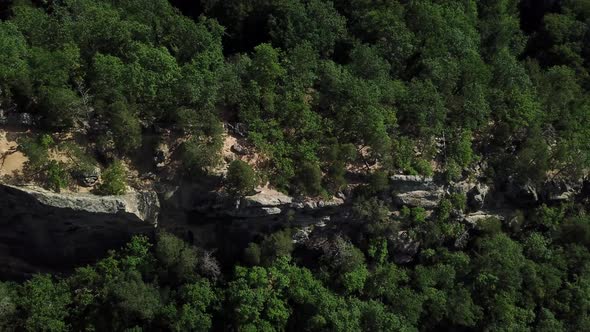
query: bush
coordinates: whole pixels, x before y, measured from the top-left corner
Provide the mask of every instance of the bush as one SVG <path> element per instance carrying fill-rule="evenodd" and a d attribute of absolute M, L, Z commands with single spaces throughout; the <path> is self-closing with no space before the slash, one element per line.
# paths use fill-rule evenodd
<path fill-rule="evenodd" d="M 413 163 L 413 167 L 416 171 L 418 174 L 429 177 L 433 175 L 433 170 L 431 165 L 427 160 L 423 159 L 418 159 Z"/>
<path fill-rule="evenodd" d="M 245 250 L 244 253 L 244 260 L 248 265 L 253 266 L 260 265 L 261 259 L 261 249 L 259 245 L 253 242 L 251 242 Z"/>
<path fill-rule="evenodd" d="M 208 168 L 218 165 L 220 158 L 220 150 L 221 146 L 216 140 L 212 142 L 201 141 L 196 138 L 193 138 L 183 144 L 182 149 L 182 161 L 186 172 L 191 175 L 199 175 L 206 174 Z"/>
<path fill-rule="evenodd" d="M 465 211 L 467 207 L 467 198 L 465 194 L 461 193 L 454 193 L 450 195 L 450 200 L 454 209 L 461 211 Z"/>
<path fill-rule="evenodd" d="M 111 126 L 113 133 L 116 146 L 118 150 L 124 153 L 130 152 L 135 150 L 141 146 L 141 126 L 138 118 L 127 106 L 124 102 L 119 101 L 112 104 L 110 108 L 111 114 L 112 112 Z"/>
<path fill-rule="evenodd" d="M 279 257 L 290 255 L 294 248 L 291 234 L 290 230 L 284 230 L 272 234 L 266 237 L 263 241 L 260 246 L 261 262 L 266 265 L 270 265 Z"/>
<path fill-rule="evenodd" d="M 50 189 L 56 192 L 60 192 L 62 188 L 66 188 L 69 185 L 70 181 L 69 173 L 67 171 L 64 164 L 53 160 L 50 161 L 47 169 L 46 178 L 46 183 L 49 188 Z"/>
<path fill-rule="evenodd" d="M 388 173 L 380 170 L 375 172 L 371 175 L 369 180 L 369 184 L 371 191 L 375 193 L 382 192 L 388 189 L 389 187 L 389 182 Z"/>
<path fill-rule="evenodd" d="M 393 161 L 394 167 L 408 173 L 413 173 L 415 172 L 412 166 L 412 162 L 414 159 L 413 143 L 410 139 L 403 137 L 393 142 Z"/>
<path fill-rule="evenodd" d="M 450 141 L 449 152 L 450 156 L 458 165 L 462 167 L 466 167 L 470 165 L 474 158 L 473 153 L 471 140 L 472 136 L 471 132 L 465 131 Z"/>
<path fill-rule="evenodd" d="M 49 161 L 49 151 L 55 144 L 53 139 L 50 135 L 44 134 L 40 136 L 35 138 L 25 138 L 19 141 L 19 147 L 26 156 L 27 156 L 28 160 L 26 167 L 31 171 L 40 171 L 46 166 Z"/>
<path fill-rule="evenodd" d="M 99 187 L 98 192 L 103 195 L 122 195 L 126 193 L 126 171 L 122 163 L 117 160 L 112 163 L 103 173 L 102 178 L 102 182 Z"/>
<path fill-rule="evenodd" d="M 446 170 L 444 174 L 445 180 L 448 182 L 454 182 L 460 180 L 462 175 L 462 170 L 460 166 L 454 160 L 450 160 L 447 164 L 446 166 Z"/>
<path fill-rule="evenodd" d="M 257 175 L 251 166 L 245 162 L 240 160 L 235 160 L 230 163 L 226 177 L 226 189 L 230 194 L 238 196 L 245 196 L 253 192 L 258 182 Z"/>
<path fill-rule="evenodd" d="M 322 173 L 320 168 L 317 164 L 309 162 L 304 162 L 299 169 L 297 176 L 300 189 L 304 194 L 311 195 L 313 196 L 322 194 L 323 190 L 321 183 L 322 183 Z"/>

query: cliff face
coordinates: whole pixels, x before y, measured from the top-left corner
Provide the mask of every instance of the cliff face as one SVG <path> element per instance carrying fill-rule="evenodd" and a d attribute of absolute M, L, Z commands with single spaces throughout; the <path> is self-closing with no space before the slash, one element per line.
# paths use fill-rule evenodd
<path fill-rule="evenodd" d="M 17 187 L 0 184 L 0 276 L 4 278 L 22 278 L 36 272 L 58 272 L 89 263 L 106 254 L 108 250 L 120 247 L 126 243 L 132 235 L 138 233 L 151 234 L 157 222 L 159 203 L 155 193 L 133 193 L 123 196 L 105 196 L 62 194 L 51 193 L 35 187 Z"/>
<path fill-rule="evenodd" d="M 286 225 L 298 231 L 293 240 L 301 244 L 313 234 L 344 231 L 351 220 L 349 206 L 343 197 L 324 200 L 295 198 L 267 189 L 239 200 L 215 191 L 194 185 L 184 185 L 158 189 L 157 192 L 136 192 L 121 196 L 98 196 L 86 194 L 58 194 L 33 187 L 18 187 L 0 184 L 0 278 L 22 278 L 37 272 L 66 272 L 75 267 L 91 263 L 106 255 L 108 250 L 120 248 L 135 234 L 153 234 L 156 226 L 178 235 L 200 246 L 216 248 L 219 255 L 226 257 L 239 257 L 242 249 L 247 243 Z M 456 220 L 477 229 L 478 221 L 490 217 L 506 219 L 504 214 L 513 210 L 514 205 L 530 206 L 573 199 L 590 193 L 589 185 L 549 182 L 537 188 L 529 184 L 521 185 L 511 183 L 495 188 L 476 182 L 441 184 L 431 178 L 397 175 L 390 178 L 390 191 L 383 197 L 394 211 L 404 205 L 433 210 L 444 196 L 454 192 L 466 194 L 469 211 Z M 400 234 L 400 250 L 395 253 L 404 257 L 403 262 L 409 261 L 419 251 L 419 244 Z M 219 249 L 220 244 L 228 245 Z"/>

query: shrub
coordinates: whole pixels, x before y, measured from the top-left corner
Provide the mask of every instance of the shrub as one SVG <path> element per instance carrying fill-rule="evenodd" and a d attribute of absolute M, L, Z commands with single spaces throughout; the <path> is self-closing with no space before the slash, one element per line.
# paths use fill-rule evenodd
<path fill-rule="evenodd" d="M 321 183 L 322 181 L 322 173 L 320 168 L 317 164 L 309 162 L 304 162 L 301 166 L 298 171 L 297 179 L 299 183 L 300 190 L 305 194 L 310 195 L 318 195 L 322 194 L 323 190 Z"/>
<path fill-rule="evenodd" d="M 294 248 L 291 234 L 290 230 L 283 230 L 272 234 L 266 237 L 263 241 L 260 246 L 261 260 L 263 264 L 268 265 L 272 264 L 277 258 L 283 256 L 290 255 Z"/>
<path fill-rule="evenodd" d="M 201 141 L 196 138 L 193 138 L 183 144 L 182 149 L 182 160 L 185 171 L 191 175 L 200 174 L 207 174 L 207 168 L 216 166 L 220 160 L 220 149 L 221 147 L 216 140 L 212 142 Z"/>
<path fill-rule="evenodd" d="M 244 253 L 244 261 L 248 264 L 252 266 L 260 265 L 261 259 L 261 249 L 259 245 L 253 242 L 251 242 L 245 250 Z"/>
<path fill-rule="evenodd" d="M 462 170 L 460 166 L 453 160 L 451 160 L 446 164 L 446 169 L 444 175 L 446 181 L 449 182 L 454 182 L 460 180 L 462 175 Z"/>
<path fill-rule="evenodd" d="M 370 188 L 372 192 L 376 193 L 384 191 L 388 189 L 389 187 L 389 181 L 387 172 L 379 170 L 370 175 L 369 184 Z"/>
<path fill-rule="evenodd" d="M 55 142 L 51 136 L 46 134 L 40 136 L 35 138 L 25 138 L 19 141 L 19 149 L 27 156 L 28 160 L 26 167 L 32 171 L 40 171 L 46 166 L 49 161 L 49 152 L 50 148 L 54 146 Z"/>
<path fill-rule="evenodd" d="M 255 172 L 251 166 L 245 162 L 240 160 L 235 160 L 230 163 L 226 177 L 226 189 L 230 194 L 238 196 L 245 196 L 253 192 L 258 182 L 257 176 Z"/>
<path fill-rule="evenodd" d="M 419 159 L 414 161 L 413 166 L 417 173 L 424 176 L 432 176 L 433 174 L 433 170 L 431 165 L 427 160 L 423 159 Z"/>
<path fill-rule="evenodd" d="M 464 131 L 458 136 L 451 140 L 449 148 L 450 156 L 458 165 L 462 167 L 466 167 L 470 165 L 474 158 L 471 144 L 472 134 L 468 131 Z"/>
<path fill-rule="evenodd" d="M 124 102 L 119 101 L 112 104 L 110 108 L 112 115 L 111 126 L 117 148 L 124 153 L 133 151 L 140 147 L 141 143 L 141 126 L 138 118 L 127 106 Z"/>
<path fill-rule="evenodd" d="M 412 166 L 412 162 L 414 159 L 413 143 L 409 138 L 401 137 L 400 139 L 393 142 L 393 161 L 394 167 L 401 170 L 405 172 L 413 173 L 415 172 Z"/>
<path fill-rule="evenodd" d="M 69 174 L 66 169 L 64 164 L 53 160 L 49 162 L 46 174 L 46 183 L 48 187 L 52 190 L 56 192 L 60 192 L 63 188 L 67 187 L 70 182 Z"/>
<path fill-rule="evenodd" d="M 102 182 L 98 190 L 100 194 L 105 195 L 122 195 L 126 193 L 126 171 L 122 163 L 117 160 L 112 163 L 103 173 L 102 178 Z"/>
<path fill-rule="evenodd" d="M 454 193 L 450 195 L 450 200 L 454 209 L 461 211 L 465 211 L 465 210 L 467 206 L 467 198 L 465 194 L 461 193 Z"/>

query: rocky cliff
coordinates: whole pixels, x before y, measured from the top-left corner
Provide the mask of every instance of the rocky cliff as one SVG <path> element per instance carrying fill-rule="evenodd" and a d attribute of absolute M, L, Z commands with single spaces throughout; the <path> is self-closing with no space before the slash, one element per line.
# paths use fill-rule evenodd
<path fill-rule="evenodd" d="M 0 275 L 4 277 L 26 277 L 29 273 L 67 271 L 73 267 L 90 263 L 105 255 L 108 250 L 121 247 L 134 234 L 152 234 L 156 226 L 177 234 L 201 246 L 217 247 L 219 243 L 231 243 L 229 248 L 219 248 L 219 254 L 230 256 L 241 255 L 240 249 L 250 241 L 286 225 L 296 230 L 295 242 L 304 243 L 313 232 L 342 231 L 350 221 L 350 206 L 343 196 L 324 199 L 294 198 L 276 191 L 264 189 L 253 195 L 238 199 L 198 185 L 162 186 L 151 192 L 135 192 L 122 196 L 98 196 L 87 194 L 58 194 L 34 187 L 16 187 L 0 183 Z M 590 190 L 588 185 L 555 181 L 539 185 L 508 183 L 492 188 L 483 183 L 466 181 L 452 184 L 438 183 L 433 178 L 401 175 L 390 177 L 390 189 L 385 198 L 393 211 L 404 206 L 420 207 L 432 211 L 444 197 L 457 192 L 467 195 L 468 212 L 457 217 L 457 222 L 462 222 L 475 230 L 479 221 L 492 217 L 502 220 L 509 220 L 505 212 L 513 210 L 514 206 L 557 202 L 573 199 Z M 409 262 L 420 246 L 407 236 L 400 236 L 399 257 L 401 262 Z"/>
<path fill-rule="evenodd" d="M 123 196 L 98 196 L 87 194 L 57 194 L 34 187 L 18 187 L 0 184 L 0 276 L 8 278 L 21 278 L 35 272 L 57 272 L 95 261 L 99 257 L 103 257 L 108 250 L 119 247 L 126 243 L 134 233 L 151 234 L 158 221 L 159 203 L 155 193 L 145 192 L 136 192 Z"/>

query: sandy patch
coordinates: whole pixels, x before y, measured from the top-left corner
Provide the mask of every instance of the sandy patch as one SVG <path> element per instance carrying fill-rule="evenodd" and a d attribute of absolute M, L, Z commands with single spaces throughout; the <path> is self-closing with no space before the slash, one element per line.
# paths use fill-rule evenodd
<path fill-rule="evenodd" d="M 0 176 L 13 175 L 22 175 L 23 168 L 28 159 L 23 153 L 17 150 L 18 144 L 14 141 L 7 139 L 7 132 L 3 130 L 0 130 Z"/>

